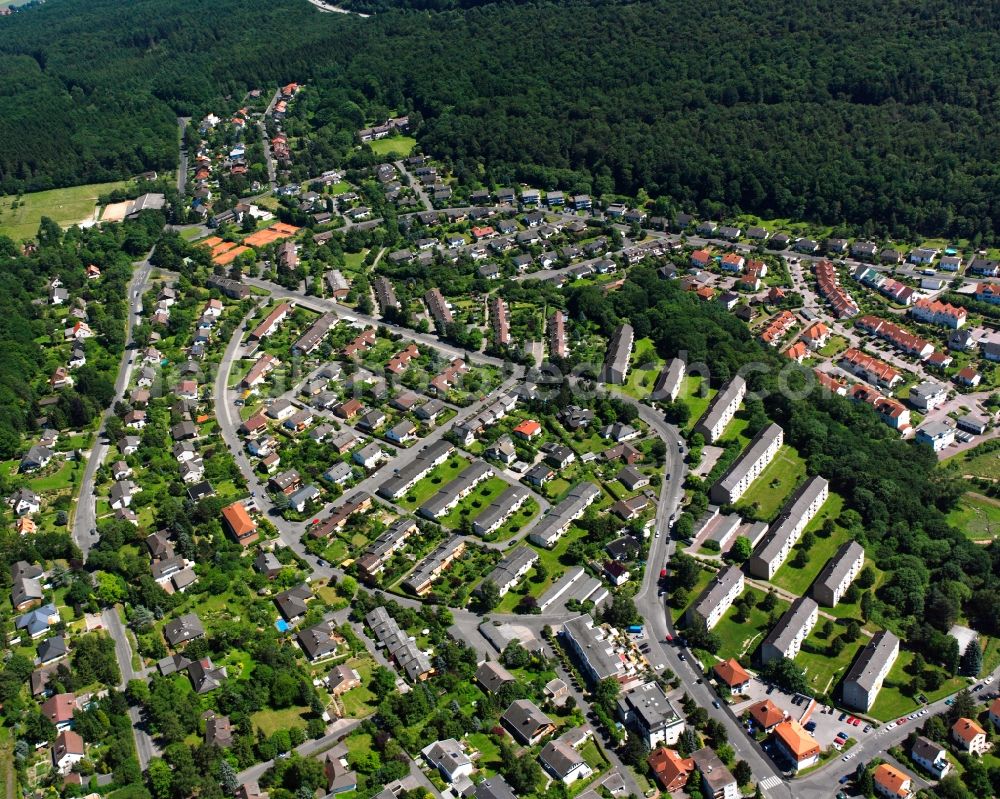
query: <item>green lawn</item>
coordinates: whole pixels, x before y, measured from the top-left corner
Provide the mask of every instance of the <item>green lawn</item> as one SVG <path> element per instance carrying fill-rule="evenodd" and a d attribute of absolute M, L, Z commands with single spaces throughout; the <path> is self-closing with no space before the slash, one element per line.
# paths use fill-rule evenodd
<path fill-rule="evenodd" d="M 471 733 L 465 737 L 469 745 L 480 753 L 477 763 L 478 768 L 483 769 L 490 774 L 495 774 L 500 764 L 500 752 L 499 748 L 490 736 L 484 733 Z"/>
<path fill-rule="evenodd" d="M 647 397 L 651 392 L 664 361 L 657 354 L 652 339 L 644 338 L 636 341 L 632 361 L 633 367 L 630 372 L 623 388 L 624 392 L 636 398 Z"/>
<path fill-rule="evenodd" d="M 994 539 L 1000 531 L 1000 503 L 978 494 L 970 492 L 962 496 L 955 508 L 948 513 L 947 521 L 971 539 L 978 541 L 986 541 Z"/>
<path fill-rule="evenodd" d="M 832 357 L 847 348 L 848 344 L 847 340 L 841 336 L 831 336 L 827 344 L 819 350 L 819 354 L 825 357 Z"/>
<path fill-rule="evenodd" d="M 64 461 L 57 470 L 50 474 L 28 481 L 28 486 L 37 492 L 41 493 L 58 491 L 71 488 L 74 483 L 77 464 L 74 462 Z"/>
<path fill-rule="evenodd" d="M 560 558 L 564 555 L 573 542 L 585 536 L 587 532 L 573 525 L 551 550 L 529 544 L 529 547 L 539 553 L 539 562 L 547 572 L 546 579 L 535 582 L 536 571 L 533 567 L 519 584 L 505 595 L 496 610 L 497 613 L 511 613 L 525 594 L 539 598 L 569 567 L 560 562 Z"/>
<path fill-rule="evenodd" d="M 900 654 L 896 662 L 886 678 L 882 688 L 869 714 L 878 720 L 887 721 L 912 712 L 920 706 L 918 702 L 902 690 L 912 681 L 912 676 L 905 671 L 914 656 L 914 652 L 903 650 Z M 945 680 L 937 691 L 924 691 L 929 701 L 935 701 L 959 690 L 967 684 L 964 679 L 955 677 Z"/>
<path fill-rule="evenodd" d="M 703 377 L 696 375 L 686 375 L 682 383 L 678 398 L 686 403 L 690 411 L 690 417 L 684 428 L 685 432 L 690 431 L 705 412 L 711 400 L 718 393 L 716 389 L 709 388 L 705 397 L 700 394 Z"/>
<path fill-rule="evenodd" d="M 722 639 L 722 646 L 717 654 L 720 660 L 731 658 L 739 659 L 753 652 L 771 629 L 770 616 L 780 616 L 789 607 L 789 603 L 777 597 L 775 607 L 770 613 L 759 608 L 766 594 L 757 588 L 750 587 L 744 593 L 755 597 L 756 603 L 745 621 L 741 622 L 736 620 L 737 611 L 734 607 L 729 609 L 713 630 Z"/>
<path fill-rule="evenodd" d="M 415 138 L 408 136 L 394 136 L 370 142 L 370 146 L 373 152 L 378 155 L 384 155 L 395 154 L 401 157 L 409 156 L 417 143 Z"/>
<path fill-rule="evenodd" d="M 490 535 L 485 537 L 484 540 L 492 542 L 499 541 L 505 541 L 518 533 L 539 511 L 539 506 L 537 501 L 533 498 L 529 498 L 520 509 L 513 514 L 500 528 Z"/>
<path fill-rule="evenodd" d="M 812 531 L 815 535 L 815 543 L 809 551 L 806 566 L 797 569 L 792 563 L 801 547 L 801 542 L 795 546 L 789 556 L 776 573 L 772 582 L 777 586 L 798 595 L 805 594 L 819 573 L 841 545 L 849 539 L 847 531 L 837 525 L 830 537 L 823 537 L 820 531 L 826 517 L 837 519 L 844 501 L 839 495 L 832 494 L 817 515 L 806 527 L 806 531 Z"/>
<path fill-rule="evenodd" d="M 345 717 L 352 718 L 362 718 L 370 714 L 378 703 L 379 698 L 368 688 L 374 663 L 370 657 L 365 656 L 351 659 L 346 662 L 347 666 L 356 670 L 361 678 L 362 685 L 352 689 L 340 697 L 340 701 L 343 707 Z"/>
<path fill-rule="evenodd" d="M 126 180 L 106 183 L 84 185 L 26 194 L 18 201 L 16 197 L 10 196 L 0 197 L 0 233 L 17 240 L 33 238 L 36 234 L 42 216 L 47 216 L 66 228 L 92 216 L 98 196 L 127 185 Z M 16 200 L 19 207 L 11 208 Z"/>
<path fill-rule="evenodd" d="M 494 476 L 486 480 L 475 488 L 471 494 L 462 500 L 448 513 L 439 520 L 442 525 L 451 529 L 459 527 L 464 519 L 474 520 L 479 515 L 508 487 L 508 483 L 499 477 Z"/>
<path fill-rule="evenodd" d="M 250 715 L 253 726 L 262 730 L 269 736 L 280 729 L 289 729 L 295 726 L 302 727 L 306 726 L 305 716 L 311 713 L 310 709 L 305 706 L 295 706 L 280 710 L 264 710 Z"/>
<path fill-rule="evenodd" d="M 991 479 L 1000 479 L 1000 449 L 990 445 L 991 442 L 979 446 L 945 462 L 949 466 L 953 464 L 958 470 L 960 474 Z"/>
<path fill-rule="evenodd" d="M 404 497 L 400 499 L 398 504 L 411 510 L 417 508 L 425 502 L 439 490 L 456 477 L 469 465 L 469 461 L 459 456 L 452 456 L 444 463 L 436 467 L 424 478 L 417 483 Z"/>
<path fill-rule="evenodd" d="M 699 574 L 698 581 L 688 594 L 688 601 L 683 607 L 677 608 L 671 607 L 671 612 L 674 623 L 676 624 L 686 610 L 697 598 L 716 574 L 716 572 L 708 569 L 703 569 Z"/>
<path fill-rule="evenodd" d="M 363 267 L 365 257 L 367 256 L 368 250 L 363 249 L 363 250 L 357 253 L 344 253 L 345 269 L 356 272 L 361 271 Z"/>
<path fill-rule="evenodd" d="M 751 508 L 759 519 L 772 519 L 778 513 L 785 500 L 806 473 L 805 463 L 793 446 L 783 445 L 770 463 L 758 478 L 754 481 L 738 503 L 738 508 Z"/>
<path fill-rule="evenodd" d="M 825 651 L 819 653 L 807 652 L 804 648 L 795 659 L 796 664 L 803 668 L 810 687 L 818 693 L 830 693 L 849 668 L 860 648 L 868 643 L 868 638 L 862 634 L 857 641 L 846 644 L 838 655 L 832 656 Z M 818 635 L 819 631 L 826 620 L 821 617 L 807 641 L 824 651 L 829 642 Z M 838 628 L 835 624 L 832 636 L 838 635 Z"/>

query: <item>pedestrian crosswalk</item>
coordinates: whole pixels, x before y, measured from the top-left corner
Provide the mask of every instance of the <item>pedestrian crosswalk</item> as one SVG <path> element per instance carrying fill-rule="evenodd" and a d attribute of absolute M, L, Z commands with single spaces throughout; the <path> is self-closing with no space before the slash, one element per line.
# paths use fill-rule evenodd
<path fill-rule="evenodd" d="M 763 792 L 778 785 L 783 781 L 778 776 L 771 776 L 759 782 L 759 786 Z"/>

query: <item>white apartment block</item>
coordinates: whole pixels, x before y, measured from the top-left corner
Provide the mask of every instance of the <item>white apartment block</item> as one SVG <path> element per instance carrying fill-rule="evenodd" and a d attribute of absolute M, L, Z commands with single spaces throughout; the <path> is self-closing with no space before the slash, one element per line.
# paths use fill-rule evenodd
<path fill-rule="evenodd" d="M 737 502 L 773 459 L 783 444 L 783 429 L 776 424 L 772 423 L 763 428 L 754 438 L 746 449 L 729 468 L 711 490 L 710 495 L 713 502 L 723 505 Z"/>

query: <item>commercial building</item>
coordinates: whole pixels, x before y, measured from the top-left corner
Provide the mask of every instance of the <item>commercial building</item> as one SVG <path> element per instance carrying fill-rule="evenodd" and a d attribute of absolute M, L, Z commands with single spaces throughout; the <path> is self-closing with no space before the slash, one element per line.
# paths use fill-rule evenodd
<path fill-rule="evenodd" d="M 583 673 L 591 682 L 596 683 L 611 676 L 620 682 L 627 680 L 628 676 L 623 659 L 619 656 L 622 645 L 614 642 L 610 628 L 595 625 L 593 619 L 587 614 L 564 622 L 561 634 L 568 645 Z"/>
<path fill-rule="evenodd" d="M 725 385 L 713 399 L 702 418 L 695 426 L 695 431 L 702 433 L 707 443 L 714 443 L 720 438 L 729 422 L 733 419 L 740 406 L 747 392 L 747 383 L 741 376 L 737 376 Z"/>
<path fill-rule="evenodd" d="M 889 631 L 882 631 L 873 636 L 852 665 L 843 681 L 842 688 L 843 704 L 866 713 L 872 707 L 887 675 L 898 657 L 900 642 L 899 638 Z"/>
<path fill-rule="evenodd" d="M 784 561 L 808 524 L 814 517 L 829 496 L 829 482 L 821 476 L 814 476 L 808 480 L 793 493 L 778 518 L 772 525 L 768 533 L 754 551 L 748 563 L 749 572 L 752 576 L 770 580 Z"/>
<path fill-rule="evenodd" d="M 773 459 L 783 444 L 783 429 L 776 424 L 771 423 L 760 430 L 743 453 L 736 459 L 710 491 L 711 501 L 724 505 L 737 502 L 756 479 Z"/>

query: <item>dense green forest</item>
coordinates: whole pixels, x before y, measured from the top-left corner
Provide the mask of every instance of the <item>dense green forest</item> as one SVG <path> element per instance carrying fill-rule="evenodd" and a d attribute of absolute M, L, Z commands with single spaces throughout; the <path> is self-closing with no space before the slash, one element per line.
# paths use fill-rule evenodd
<path fill-rule="evenodd" d="M 994 237 L 1000 226 L 1000 112 L 997 89 L 1000 31 L 997 6 L 984 0 L 853 0 L 838 2 L 653 0 L 630 4 L 591 2 L 484 3 L 438 0 L 431 12 L 408 0 L 370 18 L 319 13 L 303 0 L 278 0 L 263 6 L 243 0 L 136 0 L 123 15 L 120 0 L 56 0 L 0 23 L 0 69 L 7 78 L 0 100 L 0 188 L 8 192 L 103 179 L 174 163 L 174 113 L 198 114 L 218 97 L 294 79 L 334 88 L 371 121 L 387 109 L 418 111 L 425 120 L 418 134 L 425 149 L 451 160 L 461 178 L 505 182 L 514 179 L 577 191 L 663 194 L 706 215 L 740 210 L 854 225 L 858 230 Z"/>

